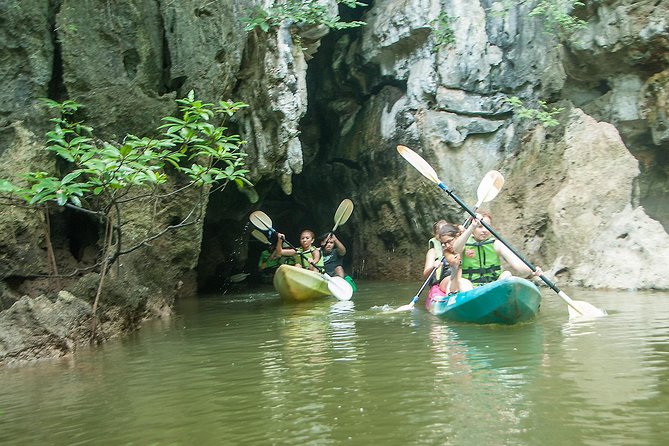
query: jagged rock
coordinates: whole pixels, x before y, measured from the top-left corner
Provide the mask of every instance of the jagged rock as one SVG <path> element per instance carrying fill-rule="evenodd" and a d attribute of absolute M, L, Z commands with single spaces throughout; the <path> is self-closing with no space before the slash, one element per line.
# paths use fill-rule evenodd
<path fill-rule="evenodd" d="M 252 105 L 230 123 L 248 141 L 249 167 L 257 189 L 249 196 L 281 202 L 276 186 L 293 197 L 288 211 L 307 209 L 312 220 L 328 228 L 333 207 L 345 195 L 355 200 L 356 211 L 341 233 L 348 242 L 356 273 L 376 278 L 415 278 L 422 263 L 431 224 L 439 218 L 461 221 L 464 213 L 445 195 L 399 158 L 394 147 L 400 142 L 418 150 L 465 203 L 474 203 L 476 186 L 488 169 L 502 169 L 508 184 L 491 206 L 503 233 L 562 281 L 586 286 L 667 287 L 660 274 L 664 265 L 648 260 L 653 244 L 667 244 L 653 219 L 669 227 L 665 155 L 667 137 L 667 0 L 589 2 L 580 15 L 589 25 L 571 37 L 546 34 L 542 17 L 529 17 L 533 2 L 479 2 L 418 0 L 375 1 L 360 18 L 369 24 L 360 30 L 329 33 L 324 29 L 287 22 L 269 32 L 244 32 L 240 17 L 249 16 L 260 2 L 240 0 L 213 3 L 86 0 L 53 2 L 8 0 L 1 11 L 0 72 L 6 87 L 0 93 L 0 174 L 20 173 L 38 165 L 47 170 L 54 168 L 53 159 L 42 163 L 41 137 L 47 126 L 46 112 L 35 105 L 37 97 L 72 98 L 87 105 L 83 117 L 106 138 L 122 138 L 126 133 L 147 134 L 154 130 L 160 117 L 175 111 L 174 99 L 192 89 L 207 102 L 232 98 Z M 126 257 L 108 279 L 100 310 L 103 338 L 138 327 L 143 318 L 166 314 L 177 295 L 193 291 L 203 232 L 202 222 Z M 22 289 L 37 290 L 48 286 L 16 285 L 27 276 L 49 274 L 42 225 L 36 216 L 3 206 L 0 211 L 0 279 L 5 280 L 3 302 L 15 310 L 0 312 L 16 315 L 32 326 L 44 349 L 31 342 L 11 350 L 15 356 L 57 355 L 69 349 L 68 342 L 32 322 L 31 311 L 47 303 L 13 302 Z M 223 252 L 217 257 L 204 254 L 200 259 L 243 265 L 247 250 L 232 245 L 244 239 L 249 204 L 230 191 L 209 206 L 209 241 L 203 245 Z M 53 214 L 58 263 L 68 270 L 93 263 L 99 228 L 91 220 L 82 224 L 92 239 L 72 247 L 72 214 Z M 541 100 L 585 111 L 562 114 L 560 130 L 547 130 L 516 118 L 504 98 L 517 95 L 530 106 Z M 181 219 L 195 197 L 174 202 L 154 222 L 151 210 L 139 206 L 126 215 L 127 246 L 142 238 L 153 225 Z M 608 245 L 612 259 L 625 249 L 646 267 L 631 282 L 610 281 L 616 260 L 594 258 L 600 244 Z M 63 285 L 90 304 L 95 294 L 97 273 Z M 440 44 L 435 40 L 440 12 L 448 12 L 454 43 Z M 228 274 L 216 265 L 199 270 L 213 281 Z M 595 189 L 581 176 L 602 176 Z M 335 0 L 320 2 L 337 11 Z M 658 237 L 641 237 L 649 231 Z"/>
<path fill-rule="evenodd" d="M 75 351 L 78 346 L 88 342 L 90 335 L 91 306 L 87 303 L 65 291 L 61 291 L 54 303 L 43 295 L 33 299 L 25 295 L 9 309 L 0 313 L 0 364 L 4 364 L 39 359 L 60 357 Z"/>

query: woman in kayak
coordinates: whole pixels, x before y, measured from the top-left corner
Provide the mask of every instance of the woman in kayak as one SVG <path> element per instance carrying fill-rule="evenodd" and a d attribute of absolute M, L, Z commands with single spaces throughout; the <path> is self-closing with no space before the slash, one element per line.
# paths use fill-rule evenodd
<path fill-rule="evenodd" d="M 472 282 L 462 277 L 461 260 L 460 254 L 454 250 L 454 243 L 456 239 L 461 233 L 461 228 L 451 224 L 445 224 L 439 230 L 439 240 L 441 241 L 443 249 L 442 252 L 444 265 L 447 265 L 448 275 L 444 274 L 439 283 L 439 288 L 446 294 L 453 294 L 459 291 L 466 291 L 473 288 Z"/>
<path fill-rule="evenodd" d="M 444 264 L 442 252 L 443 250 L 442 242 L 439 237 L 440 237 L 440 229 L 449 223 L 445 220 L 439 220 L 433 224 L 433 236 L 428 243 L 428 250 L 426 254 L 423 273 L 423 280 L 426 280 L 435 269 L 436 270 L 430 281 L 429 286 L 440 282 L 445 277 L 449 276 L 450 272 L 448 269 L 448 265 Z"/>
<path fill-rule="evenodd" d="M 315 233 L 310 230 L 306 229 L 301 232 L 300 239 L 300 247 L 295 249 L 291 248 L 283 248 L 282 243 L 285 238 L 284 234 L 278 233 L 276 251 L 279 256 L 293 256 L 295 262 L 294 266 L 320 272 L 323 272 L 323 260 L 319 249 L 313 246 L 315 239 Z"/>

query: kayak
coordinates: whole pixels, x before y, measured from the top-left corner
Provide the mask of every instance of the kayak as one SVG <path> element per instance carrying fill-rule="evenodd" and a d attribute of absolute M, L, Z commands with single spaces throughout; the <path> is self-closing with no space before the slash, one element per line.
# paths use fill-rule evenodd
<path fill-rule="evenodd" d="M 319 297 L 333 295 L 328 288 L 328 282 L 322 274 L 306 269 L 288 265 L 281 265 L 277 269 L 274 275 L 273 282 L 274 287 L 284 301 L 290 301 L 290 302 L 310 300 Z"/>
<path fill-rule="evenodd" d="M 357 285 L 354 281 L 352 277 L 350 275 L 346 275 L 344 278 L 351 286 L 354 292 L 357 291 Z"/>
<path fill-rule="evenodd" d="M 512 277 L 496 281 L 473 289 L 448 296 L 435 285 L 430 289 L 426 303 L 426 308 L 430 313 L 442 318 L 454 321 L 482 324 L 496 323 L 501 324 L 513 324 L 530 320 L 537 315 L 541 301 L 541 295 L 538 288 L 530 281 L 517 277 Z"/>

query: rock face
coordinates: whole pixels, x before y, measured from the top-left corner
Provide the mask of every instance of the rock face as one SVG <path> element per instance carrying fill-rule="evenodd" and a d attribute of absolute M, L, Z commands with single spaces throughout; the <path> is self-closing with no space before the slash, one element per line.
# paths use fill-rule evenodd
<path fill-rule="evenodd" d="M 575 33 L 550 33 L 551 17 L 531 15 L 535 3 L 446 0 L 384 0 L 352 11 L 340 6 L 347 17 L 366 21 L 364 28 L 332 32 L 326 28 L 286 22 L 267 31 L 246 32 L 240 19 L 267 2 L 238 0 L 212 2 L 148 0 L 8 0 L 0 6 L 0 175 L 15 180 L 26 170 L 54 171 L 60 167 L 43 150 L 43 136 L 49 126 L 47 112 L 38 105 L 37 98 L 72 99 L 87 105 L 83 116 L 99 137 L 113 141 L 130 134 L 151 134 L 162 116 L 175 112 L 175 99 L 191 91 L 210 102 L 231 98 L 251 105 L 234 117 L 233 130 L 247 140 L 248 164 L 256 187 L 245 195 L 229 190 L 211 197 L 204 223 L 155 242 L 148 250 L 129 255 L 108 279 L 101 321 L 104 338 L 137 327 L 144 318 L 167 314 L 175 297 L 195 292 L 197 271 L 200 283 L 215 283 L 243 268 L 249 253 L 247 215 L 255 206 L 277 217 L 290 235 L 309 225 L 320 232 L 330 229 L 332 213 L 342 198 L 351 197 L 357 208 L 339 235 L 348 245 L 354 275 L 373 278 L 415 278 L 421 268 L 432 223 L 441 217 L 459 223 L 465 216 L 449 197 L 419 175 L 395 151 L 396 144 L 406 144 L 420 153 L 464 202 L 473 204 L 478 183 L 489 169 L 501 170 L 507 181 L 499 197 L 489 205 L 497 228 L 514 246 L 564 284 L 622 288 L 669 288 L 658 259 L 667 247 L 669 172 L 666 153 L 668 145 L 669 0 L 629 2 L 625 0 L 587 1 L 585 7 L 571 12 L 587 24 Z M 53 280 L 35 277 L 49 275 L 44 217 L 28 209 L 0 207 L 0 310 L 29 313 L 25 295 L 58 303 Z M 89 264 L 101 236 L 91 222 L 66 210 L 50 216 L 56 262 L 64 273 Z M 541 100 L 565 110 L 558 116 L 561 126 L 550 129 L 520 118 L 506 99 L 515 96 L 532 108 Z M 58 355 L 77 343 L 61 340 L 87 336 L 75 329 L 41 350 L 31 347 L 32 334 L 6 351 L 10 357 L 28 357 L 20 349 Z M 96 270 L 58 284 L 89 305 L 96 291 Z M 126 215 L 129 238 L 143 234 L 151 223 L 148 210 L 139 208 Z M 189 197 L 171 204 L 161 217 L 165 223 L 183 216 Z M 338 10 L 336 0 L 323 0 L 332 13 Z M 621 281 L 619 269 L 634 273 Z"/>
<path fill-rule="evenodd" d="M 445 6 L 454 43 L 437 45 L 441 3 L 415 0 L 377 3 L 363 16 L 369 25 L 356 38 L 345 35 L 325 50 L 314 74 L 329 91 L 315 93 L 310 100 L 322 103 L 317 116 L 307 117 L 309 122 L 337 121 L 339 130 L 315 139 L 329 156 L 322 156 L 318 168 L 305 167 L 305 176 L 343 190 L 364 191 L 351 197 L 362 209 L 350 238 L 356 248 L 355 271 L 375 277 L 404 277 L 418 273 L 432 221 L 442 218 L 460 222 L 465 216 L 448 197 L 414 172 L 395 152 L 397 142 L 416 149 L 436 170 L 442 180 L 466 203 L 474 203 L 477 184 L 489 169 L 500 169 L 508 180 L 498 198 L 490 204 L 498 231 L 531 260 L 556 274 L 562 284 L 623 288 L 667 288 L 659 270 L 651 265 L 656 252 L 651 246 L 666 246 L 667 209 L 664 122 L 666 113 L 667 21 L 669 2 L 587 2 L 587 7 L 573 12 L 587 25 L 572 35 L 547 33 L 548 17 L 531 17 L 532 2 L 518 2 L 502 11 L 502 3 L 451 1 Z M 513 95 L 537 107 L 537 99 L 548 100 L 566 110 L 560 116 L 561 128 L 544 129 L 535 122 L 517 119 L 505 99 Z M 636 268 L 646 270 L 629 281 L 611 280 L 611 267 L 624 247 L 635 252 Z M 613 229 L 612 214 L 642 228 L 658 224 L 641 251 L 628 232 Z M 332 68 L 320 69 L 330 59 Z M 593 191 L 593 185 L 602 186 L 602 192 Z"/>
<path fill-rule="evenodd" d="M 513 241 L 535 256 L 545 258 L 544 271 L 557 277 L 560 282 L 595 288 L 616 288 L 627 289 L 650 288 L 667 289 L 669 282 L 660 269 L 648 268 L 648 264 L 654 256 L 667 254 L 669 247 L 669 237 L 659 222 L 650 218 L 638 203 L 638 162 L 627 149 L 616 129 L 610 124 L 596 121 L 578 109 L 573 109 L 565 118 L 567 122 L 564 132 L 551 142 L 544 131 L 535 131 L 525 151 L 512 161 L 507 161 L 510 169 L 504 192 L 494 204 L 495 224 L 505 227 L 518 228 Z M 531 210 L 519 215 L 518 208 Z"/>
<path fill-rule="evenodd" d="M 53 302 L 43 295 L 33 299 L 25 295 L 7 311 L 0 312 L 0 364 L 18 363 L 45 357 L 60 357 L 72 352 L 90 333 L 88 329 L 92 313 L 90 305 L 65 291 L 61 291 Z"/>

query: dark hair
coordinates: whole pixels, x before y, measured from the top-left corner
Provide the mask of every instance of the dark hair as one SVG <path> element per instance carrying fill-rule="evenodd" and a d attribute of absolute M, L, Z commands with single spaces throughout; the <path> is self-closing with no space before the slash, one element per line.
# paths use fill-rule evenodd
<path fill-rule="evenodd" d="M 300 237 L 301 239 L 301 235 L 306 232 L 310 234 L 312 238 L 313 239 L 315 240 L 316 239 L 316 235 L 315 234 L 312 230 L 308 229 L 303 229 L 300 233 Z"/>

